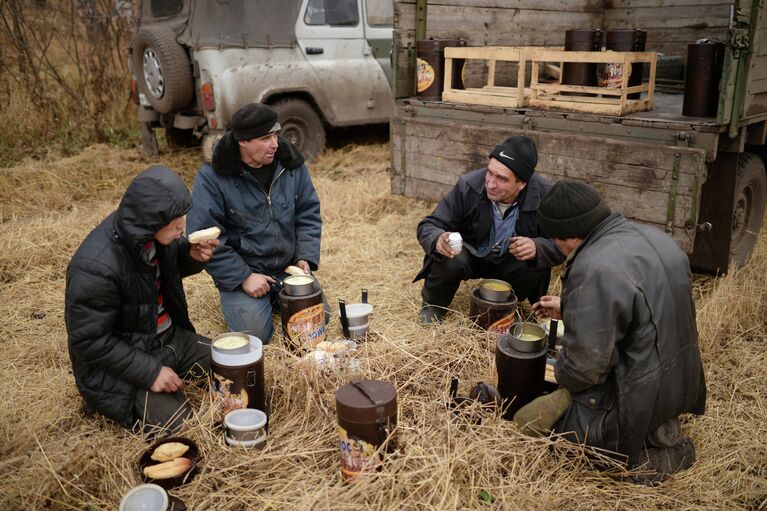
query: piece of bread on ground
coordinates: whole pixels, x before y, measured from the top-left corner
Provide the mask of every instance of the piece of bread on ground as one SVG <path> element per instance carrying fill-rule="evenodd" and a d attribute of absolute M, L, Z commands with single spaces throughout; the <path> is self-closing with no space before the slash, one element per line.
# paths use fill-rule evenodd
<path fill-rule="evenodd" d="M 157 447 L 152 454 L 150 459 L 161 462 L 166 462 L 182 456 L 186 453 L 190 446 L 180 442 L 167 442 Z"/>
<path fill-rule="evenodd" d="M 209 228 L 196 231 L 188 235 L 188 239 L 189 243 L 195 244 L 204 241 L 216 239 L 218 238 L 221 232 L 220 228 L 214 226 Z"/>
<path fill-rule="evenodd" d="M 154 465 L 146 466 L 143 470 L 145 476 L 152 479 L 167 479 L 177 477 L 184 474 L 186 472 L 194 465 L 191 459 L 180 457 L 173 460 Z"/>

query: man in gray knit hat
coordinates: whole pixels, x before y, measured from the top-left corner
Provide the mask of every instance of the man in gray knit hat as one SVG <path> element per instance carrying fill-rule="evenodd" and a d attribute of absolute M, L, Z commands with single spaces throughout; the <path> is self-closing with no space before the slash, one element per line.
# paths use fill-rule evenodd
<path fill-rule="evenodd" d="M 591 185 L 567 178 L 552 186 L 538 208 L 538 220 L 542 229 L 568 257 L 562 273 L 562 297 L 544 296 L 533 306 L 539 315 L 563 319 L 566 328 L 554 372 L 560 389 L 525 406 L 517 412 L 513 420 L 530 434 L 546 434 L 552 430 L 562 433 L 571 440 L 616 453 L 633 468 L 645 464 L 652 474 L 645 480 L 658 481 L 666 475 L 691 466 L 695 458 L 695 450 L 690 439 L 682 435 L 677 418 L 682 413 L 704 414 L 706 389 L 699 347 L 688 259 L 671 238 L 657 228 L 628 221 L 623 215 L 612 211 Z"/>
<path fill-rule="evenodd" d="M 564 256 L 550 239 L 543 236 L 536 218 L 536 211 L 541 199 L 551 185 L 547 180 L 535 173 L 538 157 L 535 142 L 527 136 L 513 136 L 498 145 L 490 152 L 488 166 L 464 174 L 432 212 L 418 224 L 417 237 L 425 253 L 423 267 L 414 280 L 425 279 L 422 295 L 423 303 L 418 317 L 421 323 L 437 322 L 442 319 L 462 280 L 487 277 L 501 279 L 511 284 L 519 301 L 526 299 L 533 303 L 548 290 L 551 266 L 562 263 Z M 454 233 L 460 234 L 463 241 L 462 250 L 456 251 L 448 244 L 448 237 Z"/>

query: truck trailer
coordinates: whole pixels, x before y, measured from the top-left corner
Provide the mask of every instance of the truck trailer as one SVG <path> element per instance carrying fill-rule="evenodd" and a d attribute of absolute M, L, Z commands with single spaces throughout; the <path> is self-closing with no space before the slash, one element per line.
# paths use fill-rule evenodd
<path fill-rule="evenodd" d="M 595 186 L 614 210 L 622 211 L 628 218 L 656 226 L 671 235 L 688 254 L 694 270 L 721 274 L 748 261 L 764 219 L 767 184 L 765 169 L 767 125 L 767 26 L 763 0 L 724 1 L 654 0 L 428 0 L 395 0 L 393 50 L 395 113 L 390 122 L 391 148 L 391 192 L 425 200 L 440 200 L 463 173 L 485 165 L 492 147 L 510 136 L 523 134 L 535 139 L 539 152 L 537 171 L 553 182 L 566 177 L 581 179 Z M 576 29 L 640 29 L 647 34 L 644 52 L 653 52 L 653 64 L 647 66 L 641 102 L 652 109 L 611 113 L 593 107 L 595 94 L 579 94 L 576 86 L 565 93 L 586 105 L 578 110 L 536 106 L 535 102 L 521 99 L 536 82 L 562 83 L 562 66 L 500 61 L 500 57 L 515 49 L 534 56 L 536 47 L 561 57 L 567 31 Z M 461 87 L 489 98 L 475 103 L 418 95 L 418 41 L 459 40 L 469 51 L 460 54 L 483 57 L 464 60 Z M 689 45 L 704 39 L 724 43 L 720 77 L 716 75 L 714 114 L 694 117 L 684 114 L 684 71 Z M 516 106 L 491 96 L 499 84 L 520 90 Z M 447 76 L 456 60 L 448 58 L 435 66 Z M 450 92 L 453 77 L 439 78 Z"/>

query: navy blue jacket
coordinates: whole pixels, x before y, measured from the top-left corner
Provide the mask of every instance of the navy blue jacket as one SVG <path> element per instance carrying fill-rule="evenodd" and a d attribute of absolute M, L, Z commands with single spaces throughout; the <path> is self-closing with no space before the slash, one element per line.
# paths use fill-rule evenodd
<path fill-rule="evenodd" d="M 281 138 L 275 160 L 275 172 L 270 190 L 266 190 L 247 170 L 240 158 L 239 146 L 230 131 L 215 147 L 211 165 L 204 165 L 196 177 L 192 193 L 194 205 L 187 218 L 188 232 L 216 226 L 221 229 L 220 243 L 212 260 L 204 267 L 220 290 L 229 291 L 236 290 L 251 273 L 274 275 L 282 272 L 284 268 L 300 260 L 306 260 L 314 271 L 319 265 L 322 224 L 319 199 L 300 153 L 288 142 Z"/>

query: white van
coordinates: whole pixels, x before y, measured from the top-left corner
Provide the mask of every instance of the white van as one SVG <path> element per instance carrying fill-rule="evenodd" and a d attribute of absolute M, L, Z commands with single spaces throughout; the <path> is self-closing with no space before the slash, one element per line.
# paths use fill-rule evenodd
<path fill-rule="evenodd" d="M 390 58 L 393 0 L 144 0 L 140 8 L 139 26 L 131 44 L 130 61 L 134 79 L 134 100 L 137 104 L 144 148 L 149 153 L 157 154 L 156 127 L 165 128 L 167 141 L 174 145 L 189 146 L 216 139 L 223 134 L 233 113 L 248 102 L 264 102 L 277 109 L 283 129 L 282 134 L 298 146 L 307 157 L 312 158 L 324 148 L 326 128 L 387 122 L 393 110 Z"/>

